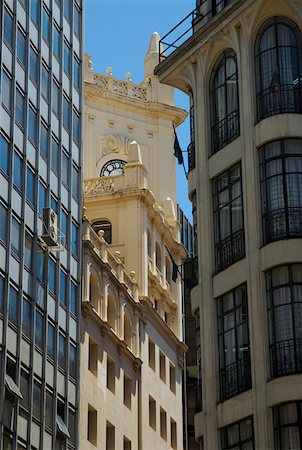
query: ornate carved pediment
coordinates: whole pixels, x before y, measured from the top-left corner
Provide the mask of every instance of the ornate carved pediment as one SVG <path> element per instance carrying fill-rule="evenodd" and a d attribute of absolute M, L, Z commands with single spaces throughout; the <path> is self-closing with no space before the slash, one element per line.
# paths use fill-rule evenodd
<path fill-rule="evenodd" d="M 98 135 L 97 138 L 97 144 L 98 154 L 101 159 L 106 155 L 114 153 L 118 153 L 122 155 L 128 155 L 128 148 L 131 141 L 130 139 L 124 136 L 120 135 L 108 135 L 102 136 Z"/>

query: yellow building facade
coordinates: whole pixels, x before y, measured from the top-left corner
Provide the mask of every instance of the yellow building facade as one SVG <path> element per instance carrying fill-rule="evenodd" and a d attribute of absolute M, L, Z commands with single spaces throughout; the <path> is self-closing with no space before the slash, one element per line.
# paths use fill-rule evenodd
<path fill-rule="evenodd" d="M 114 78 L 109 67 L 105 76 L 95 73 L 88 55 L 86 55 L 84 74 L 84 196 L 85 212 L 83 230 L 83 287 L 81 348 L 80 449 L 90 450 L 96 448 L 103 450 L 123 449 L 127 450 L 182 449 L 182 372 L 183 358 L 186 347 L 182 341 L 182 305 L 180 276 L 174 277 L 175 268 L 186 258 L 186 252 L 179 239 L 179 223 L 176 216 L 176 177 L 173 151 L 174 137 L 173 125 L 178 126 L 186 116 L 186 112 L 175 107 L 173 101 L 173 89 L 159 84 L 158 77 L 152 74 L 158 59 L 159 36 L 155 33 L 152 37 L 145 60 L 145 80 L 139 85 L 132 82 L 131 75 L 127 73 L 125 81 Z"/>

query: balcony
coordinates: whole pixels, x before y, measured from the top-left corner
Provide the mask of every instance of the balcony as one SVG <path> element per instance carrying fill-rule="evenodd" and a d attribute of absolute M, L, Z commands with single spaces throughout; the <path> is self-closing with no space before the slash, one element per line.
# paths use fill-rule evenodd
<path fill-rule="evenodd" d="M 271 364 L 272 376 L 273 378 L 286 375 L 298 373 L 302 373 L 302 339 L 291 339 L 276 343 L 270 346 L 271 360 Z"/>
<path fill-rule="evenodd" d="M 188 155 L 188 170 L 190 171 L 195 168 L 196 163 L 195 158 L 195 143 L 193 142 L 191 142 L 188 147 L 187 149 Z"/>
<path fill-rule="evenodd" d="M 241 229 L 219 242 L 215 245 L 216 267 L 216 273 L 220 272 L 241 259 L 245 256 L 244 231 Z"/>
<path fill-rule="evenodd" d="M 212 20 L 212 19 L 221 14 L 224 9 L 231 3 L 235 2 L 235 0 L 219 0 L 213 1 L 205 0 L 201 0 L 200 5 L 192 11 L 171 30 L 160 40 L 160 58 L 159 62 L 163 61 L 166 57 L 171 55 L 176 50 L 185 42 L 198 31 L 204 29 Z"/>
<path fill-rule="evenodd" d="M 250 355 L 247 351 L 243 358 L 223 368 L 220 372 L 221 400 L 225 400 L 241 393 L 251 388 L 251 376 Z"/>
<path fill-rule="evenodd" d="M 272 211 L 263 215 L 263 222 L 264 240 L 265 244 L 278 240 L 285 239 L 302 237 L 302 207 L 289 207 Z"/>
<path fill-rule="evenodd" d="M 235 139 L 240 135 L 239 112 L 238 110 L 235 110 L 222 120 L 214 125 L 211 130 L 212 134 L 212 155 L 218 151 L 224 147 Z"/>
<path fill-rule="evenodd" d="M 276 84 L 276 86 L 265 89 L 257 93 L 257 116 L 259 121 L 263 119 L 274 115 L 288 113 L 295 113 L 302 114 L 302 80 L 298 79 L 291 84 Z"/>

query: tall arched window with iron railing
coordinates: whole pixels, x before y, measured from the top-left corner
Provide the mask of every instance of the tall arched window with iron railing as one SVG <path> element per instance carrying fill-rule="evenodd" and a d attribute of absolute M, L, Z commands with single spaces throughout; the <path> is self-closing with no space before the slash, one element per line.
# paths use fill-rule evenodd
<path fill-rule="evenodd" d="M 302 113 L 302 45 L 301 32 L 295 23 L 284 17 L 273 17 L 265 23 L 259 32 L 256 40 L 255 47 L 256 86 L 257 94 L 257 117 L 258 121 L 273 115 L 285 113 Z"/>
<path fill-rule="evenodd" d="M 211 123 L 211 135 L 212 141 L 211 154 L 215 153 L 228 144 L 240 135 L 238 85 L 238 74 L 236 53 L 231 49 L 227 49 L 221 56 L 215 66 L 212 73 L 210 90 L 211 94 L 211 110 L 212 114 Z"/>
<path fill-rule="evenodd" d="M 195 168 L 196 163 L 195 156 L 195 130 L 194 109 L 194 99 L 193 92 L 190 87 L 189 91 L 190 103 L 190 112 L 189 116 L 190 120 L 190 143 L 187 150 L 188 152 L 188 170 L 190 171 Z"/>

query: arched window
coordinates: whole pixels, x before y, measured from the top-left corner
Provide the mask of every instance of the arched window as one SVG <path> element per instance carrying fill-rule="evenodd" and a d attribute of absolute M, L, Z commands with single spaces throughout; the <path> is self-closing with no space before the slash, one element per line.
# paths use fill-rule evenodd
<path fill-rule="evenodd" d="M 160 246 L 157 241 L 156 244 L 156 266 L 161 272 L 162 268 L 161 270 L 162 263 L 161 258 L 161 251 Z"/>
<path fill-rule="evenodd" d="M 116 330 L 116 307 L 114 299 L 110 296 L 112 295 L 108 295 L 107 314 L 107 321 L 110 326 L 113 330 Z"/>
<path fill-rule="evenodd" d="M 124 340 L 129 348 L 131 349 L 132 345 L 132 331 L 131 322 L 129 317 L 125 312 L 124 317 Z"/>
<path fill-rule="evenodd" d="M 98 310 L 98 301 L 100 297 L 99 287 L 98 282 L 95 276 L 96 275 L 91 274 L 90 277 L 90 301 L 93 307 L 97 312 Z"/>
<path fill-rule="evenodd" d="M 211 82 L 211 101 L 212 119 L 211 123 L 212 147 L 212 155 L 228 144 L 240 135 L 239 114 L 238 85 L 238 75 L 236 53 L 230 49 L 224 52 L 216 64 L 212 73 Z"/>
<path fill-rule="evenodd" d="M 256 40 L 255 49 L 256 82 L 257 96 L 257 116 L 258 120 L 277 114 L 286 113 L 302 113 L 302 61 L 301 63 L 302 53 L 301 34 L 299 29 L 291 20 L 281 17 L 274 17 L 266 22 L 260 30 Z"/>
<path fill-rule="evenodd" d="M 110 221 L 108 220 L 98 220 L 100 221 L 95 221 L 92 225 L 92 229 L 98 234 L 99 231 L 102 230 L 104 231 L 104 238 L 108 244 L 111 244 L 112 242 L 112 226 Z"/>

